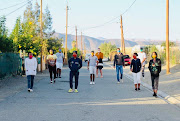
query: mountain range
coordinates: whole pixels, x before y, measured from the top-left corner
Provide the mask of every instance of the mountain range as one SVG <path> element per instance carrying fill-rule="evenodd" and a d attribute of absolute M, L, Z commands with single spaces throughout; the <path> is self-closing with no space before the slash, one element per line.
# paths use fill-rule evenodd
<path fill-rule="evenodd" d="M 82 38 L 83 43 L 85 42 L 86 49 L 89 50 L 97 50 L 98 47 L 103 43 L 107 42 L 111 42 L 111 44 L 115 44 L 118 47 L 122 46 L 121 45 L 121 40 L 119 39 L 106 39 L 101 37 L 97 38 L 87 36 L 83 35 Z M 154 44 L 157 45 L 162 43 L 164 41 L 160 40 L 152 40 L 148 39 L 150 40 L 140 39 L 125 39 L 125 46 L 128 47 L 132 47 L 136 45 L 150 45 Z M 75 40 L 76 40 L 76 36 L 74 35 L 68 34 L 68 38 L 67 43 L 68 48 L 71 49 L 72 47 L 72 41 Z M 60 33 L 56 33 L 52 36 L 59 38 L 64 38 L 62 39 L 65 40 L 65 35 L 66 34 Z M 81 46 L 81 36 L 79 36 L 77 37 L 78 39 L 78 45 L 79 45 L 78 47 L 80 50 Z M 63 41 L 63 45 L 65 45 L 65 41 L 64 41 Z M 84 44 L 83 45 L 84 47 Z"/>

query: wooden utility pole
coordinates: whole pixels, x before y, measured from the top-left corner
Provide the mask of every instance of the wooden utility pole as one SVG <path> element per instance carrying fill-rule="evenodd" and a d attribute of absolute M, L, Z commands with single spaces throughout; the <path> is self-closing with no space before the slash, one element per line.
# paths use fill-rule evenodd
<path fill-rule="evenodd" d="M 166 0 L 166 73 L 169 74 L 170 73 L 170 69 L 169 62 L 170 64 L 169 59 L 169 0 Z"/>
<path fill-rule="evenodd" d="M 77 26 L 75 27 L 76 33 L 76 51 L 78 51 L 78 47 L 77 34 Z"/>
<path fill-rule="evenodd" d="M 43 64 L 42 66 L 43 62 L 43 47 L 42 49 L 43 45 L 43 30 L 42 17 L 42 0 L 41 0 L 40 7 L 40 32 L 41 46 L 41 73 L 43 69 L 42 68 Z"/>
<path fill-rule="evenodd" d="M 67 3 L 66 10 L 66 32 L 65 45 L 65 64 L 68 64 L 68 60 L 67 51 L 67 40 L 68 26 L 68 13 L 69 7 L 68 9 L 68 5 Z"/>
<path fill-rule="evenodd" d="M 86 57 L 86 49 L 85 40 L 84 43 L 84 54 Z"/>
<path fill-rule="evenodd" d="M 83 49 L 82 36 L 82 31 L 81 33 L 81 57 L 83 54 Z"/>
<path fill-rule="evenodd" d="M 123 28 L 122 15 L 121 16 L 121 21 L 120 19 L 121 27 L 121 50 L 124 55 L 125 53 L 125 46 L 124 39 Z"/>

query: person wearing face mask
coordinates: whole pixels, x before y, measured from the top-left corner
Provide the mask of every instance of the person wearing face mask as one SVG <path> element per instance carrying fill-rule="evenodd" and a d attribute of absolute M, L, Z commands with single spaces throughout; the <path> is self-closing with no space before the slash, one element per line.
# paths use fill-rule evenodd
<path fill-rule="evenodd" d="M 55 81 L 56 77 L 56 61 L 57 57 L 54 53 L 53 55 L 53 50 L 48 51 L 50 52 L 50 55 L 47 56 L 48 65 L 50 76 L 50 83 L 53 83 L 52 76 L 52 72 L 54 75 L 54 84 L 56 80 Z"/>
<path fill-rule="evenodd" d="M 29 55 L 29 57 L 25 59 L 25 69 L 28 82 L 28 91 L 31 92 L 33 91 L 34 78 L 36 74 L 37 65 L 37 61 L 35 57 L 33 57 L 33 55 L 31 52 L 27 55 Z"/>
<path fill-rule="evenodd" d="M 96 70 L 98 63 L 98 59 L 95 55 L 94 57 L 94 51 L 91 51 L 91 56 L 89 58 L 88 62 L 88 66 L 87 67 L 90 73 L 90 85 L 94 84 L 93 85 L 96 83 L 95 82 L 95 78 Z"/>
<path fill-rule="evenodd" d="M 101 48 L 98 48 L 98 52 L 94 55 L 97 56 L 99 62 L 97 66 L 96 75 L 97 78 L 98 76 L 98 70 L 100 70 L 101 78 L 103 78 L 103 74 L 102 70 L 103 66 L 103 60 L 102 62 L 103 58 L 103 54 L 100 49 Z"/>
<path fill-rule="evenodd" d="M 56 54 L 57 58 L 56 62 L 57 74 L 57 79 L 58 77 L 61 78 L 61 71 L 63 66 L 64 60 L 64 54 L 62 52 L 61 48 L 59 48 L 59 52 L 57 53 Z"/>
<path fill-rule="evenodd" d="M 74 51 L 73 53 L 73 57 L 69 59 L 68 64 L 68 65 L 70 69 L 70 88 L 68 92 L 70 93 L 73 92 L 73 76 L 75 76 L 75 88 L 74 92 L 77 93 L 78 93 L 78 89 L 77 91 L 78 86 L 79 72 L 79 70 L 82 66 L 82 60 L 81 59 L 77 57 L 77 51 Z"/>
<path fill-rule="evenodd" d="M 138 90 L 140 90 L 140 86 L 141 82 L 140 78 L 141 76 L 140 69 L 141 71 L 141 63 L 140 59 L 137 58 L 138 54 L 136 53 L 134 53 L 133 56 L 133 58 L 131 62 L 130 69 L 133 75 L 135 88 L 136 92 Z"/>
<path fill-rule="evenodd" d="M 159 75 L 161 71 L 161 61 L 158 57 L 157 59 L 157 54 L 158 53 L 154 52 L 152 54 L 152 58 L 154 58 L 150 60 L 149 65 L 148 67 L 151 74 L 152 88 L 154 92 L 153 96 L 157 97 L 157 93 L 159 82 Z"/>
<path fill-rule="evenodd" d="M 120 48 L 117 48 L 117 53 L 114 57 L 114 69 L 116 66 L 117 79 L 118 83 L 117 81 L 118 85 L 120 82 L 120 78 L 122 81 L 123 84 L 123 65 L 125 69 L 125 67 L 124 58 L 122 53 L 120 52 Z M 120 71 L 121 77 L 119 74 Z"/>
<path fill-rule="evenodd" d="M 138 57 L 141 61 L 142 69 L 141 67 L 142 73 L 142 77 L 144 78 L 145 77 L 144 72 L 145 68 L 146 54 L 147 53 L 143 52 L 143 48 L 140 48 L 140 53 L 139 51 L 138 55 L 137 59 Z"/>

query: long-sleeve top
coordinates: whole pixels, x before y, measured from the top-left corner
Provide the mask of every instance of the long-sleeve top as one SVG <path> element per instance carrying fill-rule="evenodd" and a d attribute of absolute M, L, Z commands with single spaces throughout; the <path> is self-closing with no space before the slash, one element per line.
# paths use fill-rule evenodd
<path fill-rule="evenodd" d="M 124 58 L 122 53 L 120 54 L 115 55 L 114 60 L 114 66 L 117 65 L 123 65 L 124 67 Z"/>
<path fill-rule="evenodd" d="M 78 72 L 79 70 L 82 66 L 82 60 L 79 58 L 73 59 L 75 58 L 71 58 L 70 60 L 69 58 L 68 65 L 69 67 L 72 72 Z"/>
<path fill-rule="evenodd" d="M 132 72 L 136 73 L 140 72 L 141 68 L 141 63 L 140 59 L 135 59 L 137 60 L 133 59 L 132 59 L 130 67 L 130 69 L 134 69 L 133 70 Z"/>
<path fill-rule="evenodd" d="M 103 59 L 103 53 L 99 52 L 101 53 L 98 52 L 94 55 L 97 56 L 98 60 L 101 59 Z"/>
<path fill-rule="evenodd" d="M 26 58 L 25 61 L 25 65 L 26 75 L 36 75 L 37 64 L 37 60 L 34 56 L 32 59 Z"/>
<path fill-rule="evenodd" d="M 159 76 L 159 74 L 161 71 L 161 60 L 158 58 L 156 58 L 155 62 L 154 59 L 150 60 L 149 65 L 148 67 L 152 76 Z"/>

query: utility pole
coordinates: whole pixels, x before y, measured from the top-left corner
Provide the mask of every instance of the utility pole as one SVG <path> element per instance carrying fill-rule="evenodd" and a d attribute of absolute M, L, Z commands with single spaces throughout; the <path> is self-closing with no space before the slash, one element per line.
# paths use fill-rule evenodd
<path fill-rule="evenodd" d="M 83 54 L 83 49 L 82 36 L 82 31 L 81 33 L 81 57 Z"/>
<path fill-rule="evenodd" d="M 78 51 L 78 47 L 77 34 L 77 26 L 75 27 L 76 33 L 76 51 Z"/>
<path fill-rule="evenodd" d="M 169 0 L 166 0 L 166 73 L 169 74 L 170 72 L 169 59 Z"/>
<path fill-rule="evenodd" d="M 67 3 L 66 10 L 66 32 L 65 45 L 65 64 L 68 64 L 68 60 L 67 51 L 67 39 L 68 25 L 68 13 L 69 7 L 68 9 L 68 5 Z"/>
<path fill-rule="evenodd" d="M 125 46 L 124 39 L 123 28 L 122 15 L 121 16 L 121 21 L 120 19 L 121 27 L 121 49 L 123 54 L 125 54 Z"/>
<path fill-rule="evenodd" d="M 86 57 L 86 49 L 85 40 L 84 43 L 84 54 Z"/>
<path fill-rule="evenodd" d="M 41 0 L 40 9 L 40 32 L 41 46 L 41 71 L 42 73 L 42 68 L 43 64 L 42 66 L 43 62 L 43 57 L 42 59 L 43 55 L 43 47 L 42 49 L 43 45 L 43 30 L 42 17 L 42 0 Z"/>

